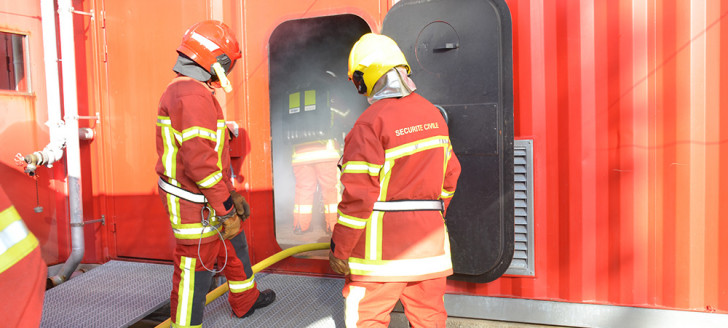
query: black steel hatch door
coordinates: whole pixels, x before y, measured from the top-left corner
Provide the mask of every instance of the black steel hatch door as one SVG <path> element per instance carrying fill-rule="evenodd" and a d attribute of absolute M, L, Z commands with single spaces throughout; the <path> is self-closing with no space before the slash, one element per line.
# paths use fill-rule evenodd
<path fill-rule="evenodd" d="M 452 279 L 476 282 L 489 282 L 501 276 L 509 266 L 513 256 L 514 235 L 513 164 L 513 97 L 511 16 L 504 0 L 405 0 L 396 4 L 385 17 L 382 33 L 393 38 L 402 49 L 412 69 L 412 77 L 417 87 L 417 92 L 432 102 L 443 107 L 447 114 L 453 148 L 462 166 L 457 190 L 449 208 L 446 219 L 450 236 L 454 274 Z"/>

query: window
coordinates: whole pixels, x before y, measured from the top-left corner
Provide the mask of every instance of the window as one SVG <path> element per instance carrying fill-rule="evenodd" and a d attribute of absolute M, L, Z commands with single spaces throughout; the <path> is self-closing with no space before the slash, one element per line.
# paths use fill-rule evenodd
<path fill-rule="evenodd" d="M 25 35 L 7 32 L 0 32 L 0 90 L 6 90 L 22 92 L 28 92 L 30 91 L 26 67 L 27 36 Z"/>

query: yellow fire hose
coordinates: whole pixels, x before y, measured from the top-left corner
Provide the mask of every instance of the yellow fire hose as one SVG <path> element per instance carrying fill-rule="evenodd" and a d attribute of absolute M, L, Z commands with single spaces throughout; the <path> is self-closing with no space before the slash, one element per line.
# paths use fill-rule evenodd
<path fill-rule="evenodd" d="M 292 247 L 277 253 L 252 266 L 252 271 L 256 273 L 292 255 L 308 251 L 329 249 L 330 243 L 311 243 L 313 244 L 308 244 Z M 208 304 L 225 293 L 229 290 L 228 284 L 222 284 L 210 292 L 206 296 L 206 304 Z M 171 317 L 166 320 L 155 327 L 158 328 L 166 328 L 171 326 Z"/>

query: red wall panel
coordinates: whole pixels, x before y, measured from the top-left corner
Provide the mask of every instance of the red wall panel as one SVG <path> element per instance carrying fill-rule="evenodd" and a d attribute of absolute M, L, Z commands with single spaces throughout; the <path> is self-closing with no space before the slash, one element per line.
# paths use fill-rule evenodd
<path fill-rule="evenodd" d="M 536 277 L 505 277 L 482 287 L 451 281 L 452 292 L 588 303 L 728 312 L 726 287 L 728 259 L 721 254 L 726 242 L 719 237 L 727 233 L 726 178 L 720 168 L 728 167 L 726 128 L 725 97 L 726 58 L 728 1 L 689 1 L 622 0 L 616 1 L 545 1 L 508 0 L 514 22 L 515 128 L 517 138 L 534 138 L 535 234 Z"/>
<path fill-rule="evenodd" d="M 45 124 L 48 119 L 44 64 L 44 54 L 39 1 L 32 2 L 6 2 L 0 12 L 0 30 L 25 36 L 27 43 L 24 53 L 28 69 L 25 73 L 25 82 L 30 82 L 30 92 L 20 92 L 0 90 L 0 137 L 3 145 L 0 149 L 0 185 L 3 189 L 29 228 L 38 238 L 43 258 L 48 264 L 54 264 L 64 261 L 70 251 L 68 218 L 66 201 L 65 170 L 63 162 L 58 163 L 52 168 L 40 167 L 34 179 L 23 173 L 23 169 L 15 165 L 14 158 L 17 153 L 25 155 L 44 148 L 49 141 L 48 128 Z M 42 207 L 42 211 L 36 212 L 33 208 Z"/>

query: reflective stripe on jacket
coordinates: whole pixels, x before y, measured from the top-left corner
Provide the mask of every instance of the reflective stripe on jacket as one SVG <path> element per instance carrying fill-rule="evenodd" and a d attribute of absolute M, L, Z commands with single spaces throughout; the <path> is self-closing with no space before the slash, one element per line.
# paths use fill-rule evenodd
<path fill-rule="evenodd" d="M 220 225 L 215 219 L 216 215 L 223 215 L 232 210 L 232 203 L 229 192 L 233 188 L 230 179 L 229 141 L 223 113 L 219 104 L 213 95 L 213 90 L 205 84 L 190 78 L 179 76 L 170 83 L 160 99 L 158 111 L 156 133 L 157 152 L 159 157 L 156 167 L 157 172 L 167 183 L 193 193 L 204 195 L 208 202 L 205 211 L 202 204 L 193 203 L 160 190 L 160 196 L 165 205 L 174 234 L 179 243 L 192 244 L 202 237 L 204 242 L 217 238 L 217 231 L 211 227 Z M 202 216 L 210 219 L 211 226 L 203 227 Z"/>
<path fill-rule="evenodd" d="M 341 155 L 337 149 L 336 142 L 331 139 L 312 142 L 296 145 L 292 157 L 292 166 L 311 164 L 323 162 L 334 162 L 338 161 Z"/>
<path fill-rule="evenodd" d="M 11 204 L 3 192 L 0 196 L 0 226 L 0 274 L 8 269 L 24 258 L 39 245 L 37 238 L 30 232 L 17 211 Z"/>
<path fill-rule="evenodd" d="M 437 211 L 403 211 L 385 212 L 372 210 L 376 201 L 421 200 L 442 200 L 445 212 L 455 191 L 460 171 L 460 165 L 452 150 L 447 125 L 438 110 L 428 101 L 415 93 L 405 97 L 379 100 L 367 109 L 359 118 L 345 140 L 341 181 L 344 186 L 344 193 L 338 208 L 339 219 L 332 235 L 334 254 L 337 258 L 348 259 L 352 281 L 414 281 L 446 276 L 452 273 L 448 236 L 443 217 L 444 213 Z"/>

